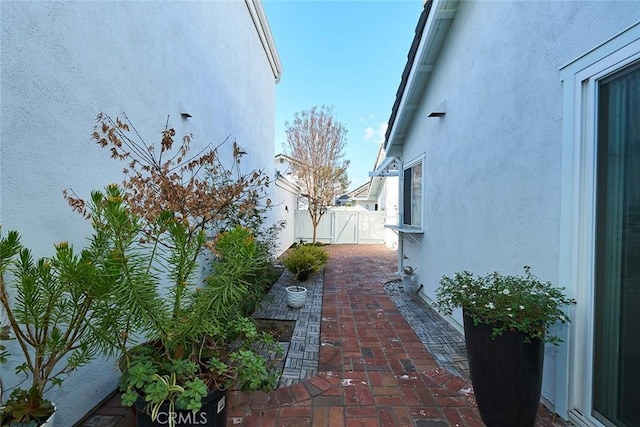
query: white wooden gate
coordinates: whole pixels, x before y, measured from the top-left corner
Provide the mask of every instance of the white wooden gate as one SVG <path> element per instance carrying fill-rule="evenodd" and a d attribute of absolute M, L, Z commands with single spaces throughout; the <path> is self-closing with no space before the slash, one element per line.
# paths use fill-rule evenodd
<path fill-rule="evenodd" d="M 322 243 L 339 244 L 384 244 L 384 231 L 385 215 L 384 211 L 369 211 L 344 208 L 329 211 L 322 217 L 317 229 L 317 241 Z M 312 241 L 313 229 L 308 210 L 297 210 L 295 214 L 295 241 Z"/>
<path fill-rule="evenodd" d="M 357 238 L 357 219 L 358 217 L 356 212 L 350 212 L 334 211 L 333 214 L 334 229 L 332 231 L 333 243 L 338 244 L 354 244 L 358 243 Z"/>

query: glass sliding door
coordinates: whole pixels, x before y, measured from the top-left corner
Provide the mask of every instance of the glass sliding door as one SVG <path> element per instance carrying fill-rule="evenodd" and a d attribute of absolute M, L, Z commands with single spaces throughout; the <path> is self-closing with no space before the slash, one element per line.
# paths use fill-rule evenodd
<path fill-rule="evenodd" d="M 593 373 L 593 415 L 607 425 L 622 426 L 640 426 L 640 308 L 640 65 L 636 64 L 600 81 L 598 86 L 597 121 L 598 126 L 597 145 L 597 201 L 596 220 L 594 358 Z"/>

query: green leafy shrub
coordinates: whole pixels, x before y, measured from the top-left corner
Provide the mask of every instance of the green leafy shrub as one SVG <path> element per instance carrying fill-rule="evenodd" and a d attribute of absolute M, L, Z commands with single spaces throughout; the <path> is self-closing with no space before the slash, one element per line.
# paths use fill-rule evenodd
<path fill-rule="evenodd" d="M 469 316 L 475 324 L 484 323 L 493 325 L 493 335 L 498 336 L 508 330 L 523 331 L 527 340 L 536 339 L 543 339 L 547 342 L 557 345 L 561 342 L 560 338 L 547 333 L 548 329 L 557 322 L 566 323 L 570 319 L 561 309 L 568 305 L 575 304 L 575 300 L 566 297 L 563 292 L 563 288 L 556 288 L 549 282 L 544 282 L 531 273 L 530 267 L 524 266 L 525 276 L 502 275 L 496 272 L 483 276 L 475 276 L 468 271 L 458 272 L 452 277 L 443 276 L 436 294 L 436 307 L 445 314 L 450 315 L 455 308 L 461 307 L 464 311 L 464 315 Z"/>
<path fill-rule="evenodd" d="M 317 244 L 306 244 L 301 246 L 305 247 L 304 251 L 311 254 L 319 260 L 323 266 L 327 262 L 329 257 L 327 251 L 321 246 Z"/>
<path fill-rule="evenodd" d="M 215 274 L 221 273 L 223 277 L 227 275 L 224 270 L 238 271 L 238 281 L 245 287 L 242 291 L 243 297 L 243 306 L 241 310 L 243 314 L 248 316 L 255 311 L 274 282 L 273 277 L 270 273 L 272 264 L 270 255 L 259 242 L 251 230 L 241 226 L 236 226 L 231 229 L 220 234 L 213 243 L 212 250 L 216 257 L 212 266 L 213 273 L 207 280 L 211 286 L 215 286 L 218 279 Z"/>
<path fill-rule="evenodd" d="M 147 404 L 153 418 L 164 402 L 169 404 L 170 410 L 179 409 L 200 410 L 202 398 L 214 389 L 224 390 L 229 387 L 271 389 L 277 383 L 278 373 L 258 353 L 262 348 L 277 352 L 280 348 L 271 335 L 258 333 L 252 320 L 245 317 L 244 312 L 250 284 L 263 260 L 250 232 L 239 227 L 223 234 L 213 247 L 220 256 L 202 286 L 198 286 L 195 277 L 198 255 L 205 244 L 204 230 L 192 231 L 183 221 L 176 221 L 170 211 L 158 216 L 153 225 L 143 221 L 130 210 L 121 189 L 115 185 L 109 185 L 104 192 L 94 192 L 89 208 L 92 213 L 96 235 L 105 237 L 108 245 L 108 262 L 114 282 L 113 295 L 119 309 L 112 314 L 111 322 L 114 332 L 118 332 L 115 344 L 123 355 L 120 361 L 122 372 L 120 384 L 123 405 L 133 405 L 140 396 Z M 260 367 L 261 377 L 248 378 L 238 371 L 247 364 Z M 173 286 L 166 292 L 163 277 L 168 277 Z M 134 341 L 139 335 L 150 341 L 142 343 Z M 131 344 L 135 345 L 133 351 L 127 349 Z"/>
<path fill-rule="evenodd" d="M 17 388 L 13 390 L 9 399 L 0 414 L 0 425 L 36 427 L 44 423 L 51 415 L 55 409 L 51 401 L 43 399 L 37 387 L 33 387 L 28 390 Z"/>
<path fill-rule="evenodd" d="M 161 405 L 166 402 L 170 408 L 200 410 L 202 396 L 213 390 L 236 386 L 242 389 L 268 389 L 275 384 L 275 373 L 260 356 L 260 352 L 280 349 L 270 336 L 256 332 L 253 322 L 245 316 L 262 285 L 261 269 L 268 258 L 265 251 L 246 228 L 236 227 L 246 221 L 261 221 L 259 201 L 267 194 L 268 176 L 259 170 L 244 174 L 239 171 L 240 159 L 245 153 L 234 142 L 232 168 L 223 167 L 216 147 L 207 147 L 191 158 L 189 152 L 192 135 L 186 134 L 179 145 L 174 140 L 175 130 L 166 126 L 159 144 L 153 145 L 144 141 L 125 115 L 114 119 L 100 113 L 93 134 L 95 142 L 110 151 L 113 158 L 127 162 L 123 185 L 110 185 L 102 192 L 94 192 L 89 203 L 79 198 L 66 195 L 69 205 L 93 222 L 95 233 L 108 243 L 108 263 L 115 281 L 114 298 L 118 311 L 114 312 L 111 324 L 117 338 L 114 347 L 121 356 L 123 404 L 130 405 L 137 399 L 145 400 L 154 420 Z M 217 253 L 208 272 L 202 260 L 208 255 L 206 248 Z M 244 375 L 247 366 L 254 367 L 251 379 Z M 176 422 L 169 417 L 170 427 Z"/>
<path fill-rule="evenodd" d="M 328 259 L 328 254 L 323 248 L 313 245 L 300 245 L 292 248 L 283 260 L 283 264 L 294 276 L 295 280 L 303 281 L 307 279 L 309 274 L 319 271 L 326 263 Z"/>

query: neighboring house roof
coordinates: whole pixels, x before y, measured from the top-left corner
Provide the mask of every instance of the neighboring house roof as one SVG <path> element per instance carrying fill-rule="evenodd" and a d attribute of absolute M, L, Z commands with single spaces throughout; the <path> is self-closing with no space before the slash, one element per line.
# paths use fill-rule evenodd
<path fill-rule="evenodd" d="M 350 201 L 357 202 L 374 202 L 377 200 L 377 196 L 371 196 L 370 188 L 372 184 L 373 180 L 370 180 L 362 185 L 347 193 L 341 196 L 337 200 L 337 204 L 345 204 Z"/>
<path fill-rule="evenodd" d="M 396 96 L 385 137 L 384 148 L 387 157 L 399 157 L 407 130 L 413 118 L 424 89 L 431 74 L 436 60 L 455 14 L 458 0 L 429 0 L 425 4 L 417 25 L 414 38 L 409 52 L 408 58 Z"/>
<path fill-rule="evenodd" d="M 278 172 L 276 172 L 275 186 L 276 185 L 298 195 L 299 196 L 301 192 L 301 188 L 294 182 L 288 178 L 282 175 Z"/>
<path fill-rule="evenodd" d="M 295 183 L 298 187 L 302 188 L 306 187 L 305 186 L 304 182 L 299 178 L 291 167 L 293 165 L 303 165 L 303 163 L 287 155 L 282 153 L 275 154 L 276 170 L 277 174 L 286 178 L 290 180 Z M 288 163 L 289 167 L 284 171 L 278 171 L 278 163 L 284 163 Z M 334 189 L 334 193 L 336 193 L 336 189 Z M 304 197 L 308 194 L 303 194 Z"/>
<path fill-rule="evenodd" d="M 298 179 L 297 176 L 294 176 L 292 166 L 295 163 L 299 163 L 298 161 L 284 154 L 280 153 L 275 155 L 276 172 L 281 175 L 294 182 L 298 183 Z M 286 169 L 282 171 L 281 165 L 286 165 Z"/>
<path fill-rule="evenodd" d="M 368 197 L 370 182 L 367 182 L 346 194 L 350 199 L 358 198 L 363 199 L 367 199 Z"/>
<path fill-rule="evenodd" d="M 278 160 L 278 159 L 282 159 L 286 160 L 291 163 L 295 162 L 296 160 L 287 155 L 282 153 L 279 153 L 275 155 L 275 159 Z"/>

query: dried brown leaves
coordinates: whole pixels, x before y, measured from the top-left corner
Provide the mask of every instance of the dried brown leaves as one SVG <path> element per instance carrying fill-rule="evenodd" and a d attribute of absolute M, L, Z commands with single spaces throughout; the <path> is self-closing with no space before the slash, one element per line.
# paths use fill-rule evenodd
<path fill-rule="evenodd" d="M 122 184 L 131 211 L 152 224 L 162 212 L 172 212 L 175 219 L 189 226 L 192 230 L 199 229 L 217 221 L 223 221 L 232 209 L 235 216 L 251 212 L 268 184 L 268 177 L 261 171 L 253 171 L 247 174 L 240 173 L 239 162 L 244 153 L 234 141 L 233 150 L 233 169 L 226 169 L 218 157 L 217 148 L 206 148 L 192 157 L 188 157 L 192 136 L 188 133 L 175 148 L 175 130 L 166 125 L 158 148 L 145 142 L 125 114 L 114 119 L 101 112 L 97 117 L 92 138 L 98 145 L 109 150 L 112 158 L 128 162 L 123 170 L 125 177 Z M 84 201 L 77 197 L 73 197 L 65 191 L 64 196 L 71 208 L 86 217 L 90 216 Z"/>

